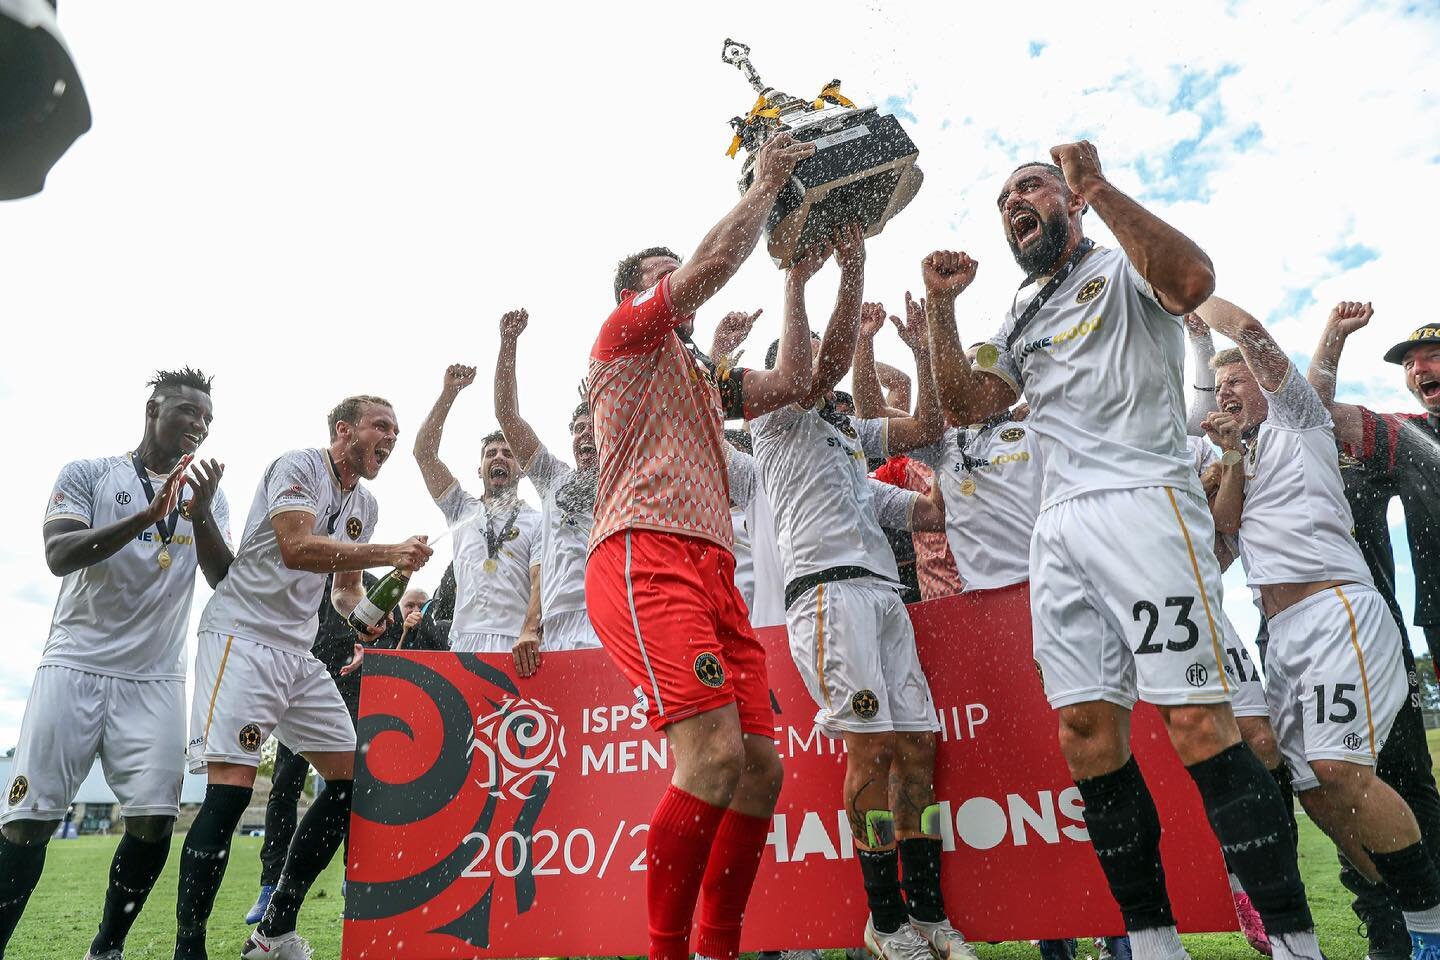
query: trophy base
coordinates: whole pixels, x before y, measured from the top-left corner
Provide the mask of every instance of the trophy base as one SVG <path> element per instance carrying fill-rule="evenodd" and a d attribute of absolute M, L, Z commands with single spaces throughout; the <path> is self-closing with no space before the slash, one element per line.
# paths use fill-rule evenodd
<path fill-rule="evenodd" d="M 46 2 L 21 4 L 30 22 L 23 22 L 7 8 L 0 12 L 0 201 L 32 196 L 43 188 L 47 174 L 74 141 L 91 127 L 91 115 L 85 92 L 70 56 L 57 34 L 46 28 L 53 25 L 54 11 Z"/>
<path fill-rule="evenodd" d="M 782 191 L 767 220 L 768 252 L 778 267 L 787 268 L 811 246 L 829 239 L 836 225 L 848 222 L 861 222 L 866 238 L 879 234 L 887 222 L 913 199 L 924 178 L 916 163 L 919 151 L 894 116 L 879 116 L 873 107 L 846 112 L 826 121 L 798 125 L 790 132 L 799 141 L 816 143 L 817 153 L 796 165 L 791 181 Z M 751 172 L 749 163 L 741 181 L 742 189 L 748 187 Z"/>

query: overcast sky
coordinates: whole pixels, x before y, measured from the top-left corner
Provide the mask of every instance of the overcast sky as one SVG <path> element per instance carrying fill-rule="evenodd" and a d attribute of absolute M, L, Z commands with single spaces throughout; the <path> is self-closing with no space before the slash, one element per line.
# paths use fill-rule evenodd
<path fill-rule="evenodd" d="M 916 201 L 870 246 L 867 297 L 900 308 L 906 288 L 919 292 L 918 260 L 935 247 L 965 249 L 981 261 L 980 277 L 959 303 L 963 337 L 992 334 L 1020 277 L 1003 240 L 993 201 L 1008 170 L 1065 140 L 1092 138 L 1112 180 L 1199 241 L 1215 260 L 1220 292 L 1266 320 L 1298 361 L 1309 356 L 1330 303 L 1371 298 L 1378 313 L 1344 358 L 1341 396 L 1389 410 L 1416 409 L 1383 350 L 1429 319 L 1435 243 L 1426 232 L 1440 191 L 1440 127 L 1435 123 L 1440 17 L 1429 3 L 1194 3 L 1118 15 L 1116 5 L 1019 5 L 731 2 L 705 5 L 260 2 L 247 4 L 66 0 L 61 20 L 90 96 L 95 125 L 58 164 L 43 195 L 0 208 L 10 346 L 0 363 L 0 393 L 14 413 L 0 569 L 8 653 L 0 662 L 0 750 L 14 741 L 58 586 L 42 562 L 40 520 L 55 474 L 66 460 L 123 453 L 140 439 L 146 378 L 154 368 L 193 364 L 215 375 L 215 425 L 202 453 L 224 460 L 237 537 L 261 470 L 283 450 L 325 443 L 325 412 L 344 395 L 368 391 L 392 398 L 402 427 L 401 452 L 375 482 L 382 540 L 442 529 L 408 448 L 450 361 L 479 364 L 483 376 L 455 405 L 442 454 L 458 475 L 474 478 L 478 438 L 493 427 L 491 380 L 500 312 L 524 304 L 533 318 L 520 352 L 521 407 L 545 440 L 569 457 L 565 425 L 595 330 L 610 308 L 613 263 L 628 251 L 661 242 L 686 253 L 735 198 L 727 119 L 751 106 L 751 90 L 718 56 L 727 35 L 748 43 L 766 82 L 805 97 L 836 76 L 849 96 L 899 114 L 919 146 L 926 182 Z M 767 309 L 746 353 L 754 361 L 779 328 L 781 275 L 758 254 L 699 320 L 701 343 L 725 309 Z M 1254 611 L 1233 570 L 1225 603 L 1243 634 L 1253 634 Z M 811 314 L 817 326 L 829 314 L 834 268 L 812 283 Z M 1402 604 L 1412 611 L 1411 575 L 1400 535 Z M 433 586 L 448 557 L 443 550 L 416 581 Z M 884 335 L 881 359 L 905 359 L 892 334 Z M 1087 229 L 1104 243 L 1111 237 L 1093 214 Z"/>

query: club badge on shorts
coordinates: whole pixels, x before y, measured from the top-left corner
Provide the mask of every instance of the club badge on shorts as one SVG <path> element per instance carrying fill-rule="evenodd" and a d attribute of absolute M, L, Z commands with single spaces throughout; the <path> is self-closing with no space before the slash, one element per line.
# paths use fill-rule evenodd
<path fill-rule="evenodd" d="M 872 720 L 878 715 L 880 705 L 877 696 L 871 689 L 863 689 L 854 693 L 851 699 L 851 705 L 856 716 L 863 720 Z"/>
<path fill-rule="evenodd" d="M 701 683 L 708 687 L 715 688 L 721 687 L 725 681 L 725 675 L 723 666 L 717 656 L 709 652 L 704 652 L 696 657 L 693 666 L 694 673 Z"/>
<path fill-rule="evenodd" d="M 1095 299 L 1103 290 L 1107 282 L 1105 277 L 1101 276 L 1092 279 L 1085 283 L 1077 294 L 1076 304 L 1085 304 Z"/>
<path fill-rule="evenodd" d="M 1202 664 L 1197 662 L 1192 664 L 1187 668 L 1185 676 L 1187 683 L 1194 687 L 1204 687 L 1208 681 L 1208 669 Z"/>
<path fill-rule="evenodd" d="M 237 738 L 240 746 L 248 752 L 254 753 L 258 751 L 262 743 L 260 728 L 254 723 L 248 723 L 240 730 Z"/>
<path fill-rule="evenodd" d="M 346 522 L 345 530 L 350 539 L 357 540 L 362 532 L 362 524 L 359 518 L 352 516 Z"/>
<path fill-rule="evenodd" d="M 1346 749 L 1353 751 L 1359 751 L 1362 745 L 1362 739 L 1358 734 L 1352 731 L 1346 734 L 1343 739 L 1343 743 Z"/>
<path fill-rule="evenodd" d="M 28 794 L 28 779 L 22 775 L 17 775 L 12 781 L 7 797 L 9 806 L 13 807 L 18 806 Z"/>

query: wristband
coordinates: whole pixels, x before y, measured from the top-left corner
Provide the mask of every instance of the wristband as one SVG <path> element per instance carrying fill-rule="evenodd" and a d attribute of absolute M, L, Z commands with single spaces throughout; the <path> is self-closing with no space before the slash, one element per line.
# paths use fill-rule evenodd
<path fill-rule="evenodd" d="M 1208 386 L 1192 385 L 1193 389 L 1197 390 L 1197 391 L 1213 393 L 1218 391 L 1218 387 L 1212 386 Z"/>

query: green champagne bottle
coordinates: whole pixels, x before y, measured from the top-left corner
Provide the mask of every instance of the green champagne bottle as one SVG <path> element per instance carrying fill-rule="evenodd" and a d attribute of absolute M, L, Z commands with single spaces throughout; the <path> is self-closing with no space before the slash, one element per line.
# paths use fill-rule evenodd
<path fill-rule="evenodd" d="M 390 571 L 367 591 L 366 595 L 358 602 L 348 619 L 349 624 L 360 633 L 367 633 L 383 622 L 388 612 L 396 607 L 409 581 L 411 573 L 397 567 Z"/>

